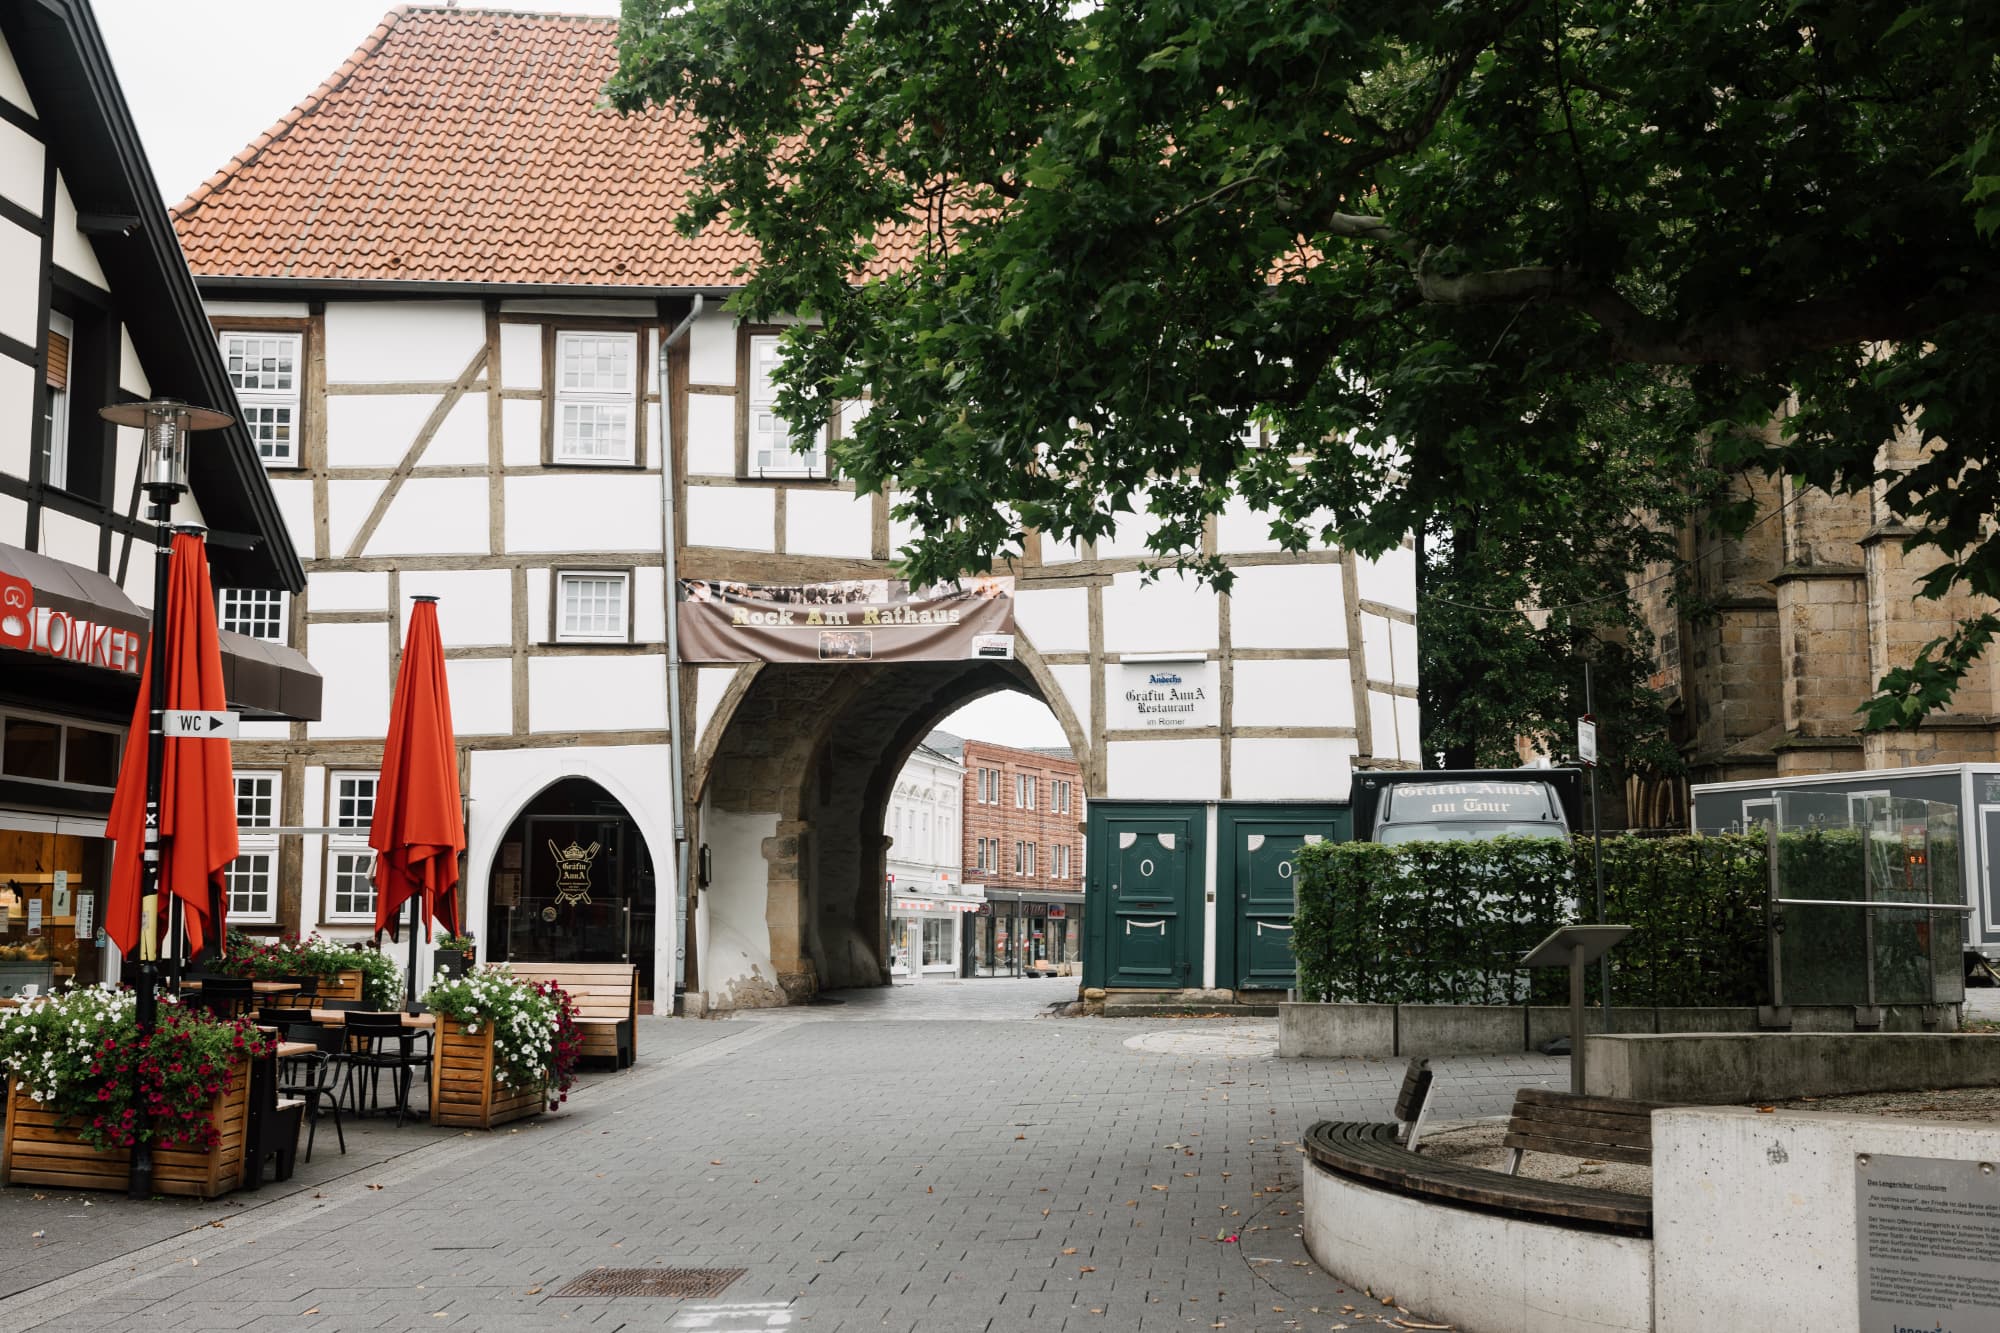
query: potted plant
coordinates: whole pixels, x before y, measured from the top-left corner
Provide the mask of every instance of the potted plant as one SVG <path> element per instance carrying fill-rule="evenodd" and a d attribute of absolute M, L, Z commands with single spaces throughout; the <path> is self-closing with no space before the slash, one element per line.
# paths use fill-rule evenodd
<path fill-rule="evenodd" d="M 128 1180 L 130 1151 L 139 1142 L 153 1146 L 155 1191 L 212 1198 L 240 1185 L 245 1166 L 250 1061 L 266 1052 L 268 1038 L 249 1020 L 220 1020 L 162 997 L 154 1032 L 142 1036 L 137 1029 L 135 996 L 131 992 L 95 987 L 61 991 L 0 1013 L 0 1058 L 10 1070 L 4 1131 L 0 1131 L 0 1183 L 122 1189 Z"/>
<path fill-rule="evenodd" d="M 438 979 L 423 996 L 437 1023 L 431 1070 L 431 1123 L 486 1128 L 561 1106 L 572 1083 L 583 1045 L 572 1000 L 554 981 L 531 985 L 494 964 L 458 976 Z"/>
<path fill-rule="evenodd" d="M 446 933 L 439 938 L 433 954 L 434 977 L 443 978 L 462 976 L 477 965 L 476 939 L 470 934 Z"/>
<path fill-rule="evenodd" d="M 372 1008 L 385 1010 L 397 1007 L 402 1001 L 402 972 L 391 957 L 364 945 L 327 940 L 316 933 L 302 941 L 287 934 L 270 943 L 230 932 L 226 955 L 211 965 L 218 974 L 263 979 L 308 975 L 319 977 L 318 998 L 359 1000 Z"/>

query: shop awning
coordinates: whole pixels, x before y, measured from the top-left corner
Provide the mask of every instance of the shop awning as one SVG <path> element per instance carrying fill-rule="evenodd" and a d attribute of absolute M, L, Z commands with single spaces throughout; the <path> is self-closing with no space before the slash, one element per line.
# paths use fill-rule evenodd
<path fill-rule="evenodd" d="M 110 578 L 91 570 L 10 545 L 0 544 L 0 654 L 25 654 L 79 673 L 103 673 L 136 688 L 139 652 L 149 628 L 149 616 Z M 323 681 L 304 654 L 286 646 L 225 631 L 220 636 L 228 704 L 249 718 L 316 721 L 320 714 Z"/>

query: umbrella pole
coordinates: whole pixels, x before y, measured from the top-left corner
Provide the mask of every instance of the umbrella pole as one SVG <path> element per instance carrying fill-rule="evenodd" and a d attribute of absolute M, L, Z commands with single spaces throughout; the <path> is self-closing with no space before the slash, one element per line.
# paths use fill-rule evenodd
<path fill-rule="evenodd" d="M 149 680 L 145 826 L 141 884 L 142 928 L 135 1019 L 140 1038 L 151 1036 L 157 1025 L 158 941 L 158 912 L 162 866 L 160 830 L 164 737 L 162 711 L 165 707 L 167 659 L 166 644 L 171 553 L 171 506 L 179 487 L 149 487 L 156 538 L 154 590 L 149 637 Z M 154 1161 L 150 1141 L 143 1137 L 131 1148 L 128 1195 L 136 1199 L 149 1198 L 153 1191 Z M 148 1128 L 137 1060 L 133 1063 L 134 1103 L 141 1133 Z"/>
<path fill-rule="evenodd" d="M 418 964 L 418 943 L 417 938 L 422 907 L 420 893 L 412 892 L 409 899 L 410 918 L 409 925 L 409 962 L 406 974 L 406 1011 L 413 1015 L 418 1012 L 415 995 L 415 982 Z"/>

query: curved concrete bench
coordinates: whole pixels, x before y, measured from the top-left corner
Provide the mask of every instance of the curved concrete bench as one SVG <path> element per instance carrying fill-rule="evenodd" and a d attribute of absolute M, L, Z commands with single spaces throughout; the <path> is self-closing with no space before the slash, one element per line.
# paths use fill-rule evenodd
<path fill-rule="evenodd" d="M 1308 1251 L 1324 1271 L 1436 1317 L 1488 1333 L 1644 1333 L 1652 1327 L 1653 1252 L 1651 1199 L 1515 1177 L 1411 1154 L 1394 1141 L 1395 1125 L 1321 1121 L 1306 1134 L 1305 1237 Z"/>

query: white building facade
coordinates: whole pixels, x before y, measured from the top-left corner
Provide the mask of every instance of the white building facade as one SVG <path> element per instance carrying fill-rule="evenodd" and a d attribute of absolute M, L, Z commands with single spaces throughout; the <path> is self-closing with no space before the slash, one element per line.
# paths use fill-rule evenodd
<path fill-rule="evenodd" d="M 264 406 L 269 477 L 308 572 L 304 594 L 244 611 L 311 657 L 328 680 L 321 719 L 262 729 L 238 762 L 271 778 L 278 827 L 365 828 L 366 776 L 376 764 L 408 598 L 437 594 L 469 806 L 466 909 L 486 957 L 632 958 L 661 1003 L 679 977 L 691 1011 L 788 1003 L 830 987 L 883 984 L 893 971 L 887 816 L 905 763 L 936 720 L 978 695 L 1013 688 L 1044 700 L 1064 727 L 1092 802 L 1340 802 L 1355 764 L 1415 766 L 1417 755 L 1413 552 L 1363 562 L 1343 551 L 1280 552 L 1260 515 L 1235 507 L 1215 522 L 1209 544 L 1236 572 L 1229 594 L 1170 574 L 1146 583 L 1143 520 L 1083 547 L 1030 534 L 1014 577 L 1015 657 L 1004 661 L 672 666 L 666 650 L 670 565 L 681 578 L 775 584 L 887 577 L 903 538 L 890 504 L 829 473 L 823 441 L 790 439 L 769 408 L 776 329 L 745 325 L 723 308 L 747 246 L 721 232 L 680 239 L 671 229 L 695 148 L 659 115 L 624 120 L 596 107 L 614 62 L 612 21 L 458 9 L 396 11 L 323 87 L 181 205 L 177 220 L 226 354 L 258 369 L 245 403 Z M 276 884 L 273 927 L 356 932 L 365 917 L 359 843 L 340 831 L 301 837 L 295 879 Z M 583 857 L 595 878 L 588 905 L 555 889 L 561 866 Z M 1166 678 L 1194 704 L 1163 725 L 1144 700 Z M 673 836 L 677 780 L 687 839 Z M 463 94 L 411 100 L 409 86 Z"/>
<path fill-rule="evenodd" d="M 925 979 L 960 975 L 964 916 L 979 909 L 980 898 L 966 887 L 962 872 L 962 831 L 959 826 L 964 776 L 963 763 L 925 741 L 918 744 L 894 780 L 883 830 L 888 839 L 889 947 L 891 977 L 898 982 L 919 982 Z"/>

